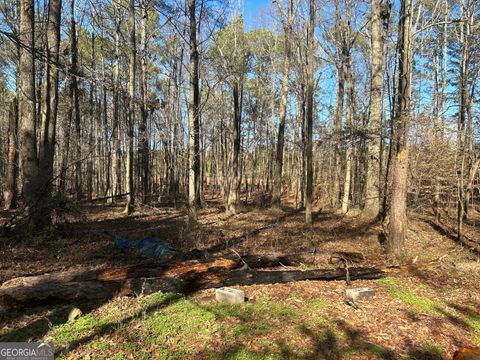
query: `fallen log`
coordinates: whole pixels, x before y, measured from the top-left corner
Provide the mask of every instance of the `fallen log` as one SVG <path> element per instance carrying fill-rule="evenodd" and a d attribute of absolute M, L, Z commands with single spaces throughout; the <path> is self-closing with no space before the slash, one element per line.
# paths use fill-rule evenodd
<path fill-rule="evenodd" d="M 37 306 L 42 303 L 78 300 L 104 300 L 117 296 L 147 294 L 160 291 L 189 294 L 201 289 L 214 288 L 224 286 L 283 283 L 306 280 L 345 280 L 346 273 L 344 269 L 322 269 L 305 271 L 299 270 L 243 270 L 235 269 L 239 264 L 239 260 L 225 259 L 218 259 L 210 262 L 200 262 L 196 260 L 187 261 L 167 266 L 128 266 L 99 270 L 77 271 L 70 271 L 13 279 L 4 283 L 0 288 L 0 309 Z M 377 279 L 385 276 L 386 272 L 380 269 L 372 268 L 350 267 L 350 280 L 365 279 Z"/>
<path fill-rule="evenodd" d="M 166 266 L 127 266 L 85 271 L 77 270 L 16 278 L 3 283 L 0 287 L 0 309 L 22 306 L 38 305 L 39 302 L 80 299 L 107 299 L 119 295 L 126 295 L 130 292 L 122 289 L 129 279 L 144 278 L 165 279 L 165 292 L 174 290 L 168 283 L 173 279 L 181 279 L 190 273 L 201 274 L 208 271 L 212 271 L 233 269 L 237 265 L 238 261 L 230 259 L 218 259 L 210 262 L 201 262 L 197 260 L 193 260 Z"/>
<path fill-rule="evenodd" d="M 346 276 L 345 270 L 341 269 L 319 269 L 315 270 L 275 270 L 271 271 L 265 270 L 228 271 L 208 272 L 201 274 L 191 273 L 180 279 L 175 279 L 174 283 L 167 283 L 165 278 L 139 278 L 131 279 L 124 284 L 123 290 L 125 295 L 146 294 L 161 290 L 163 291 L 162 286 L 169 285 L 169 291 L 173 291 L 185 294 L 189 294 L 202 289 L 216 288 L 226 286 L 238 286 L 267 284 L 284 283 L 309 280 L 312 281 L 326 281 L 345 280 Z M 372 280 L 381 278 L 388 275 L 382 269 L 358 267 L 358 268 L 349 268 L 351 280 Z"/>

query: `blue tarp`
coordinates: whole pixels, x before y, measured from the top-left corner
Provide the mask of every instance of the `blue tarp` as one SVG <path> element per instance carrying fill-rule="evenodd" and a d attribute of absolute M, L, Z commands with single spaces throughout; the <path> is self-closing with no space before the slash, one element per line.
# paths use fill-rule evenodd
<path fill-rule="evenodd" d="M 156 258 L 162 256 L 169 256 L 177 252 L 170 245 L 167 241 L 158 239 L 154 237 L 149 237 L 142 239 L 134 240 L 130 241 L 126 239 L 116 235 L 113 238 L 115 246 L 121 251 L 124 252 L 135 249 L 141 254 L 149 257 Z"/>

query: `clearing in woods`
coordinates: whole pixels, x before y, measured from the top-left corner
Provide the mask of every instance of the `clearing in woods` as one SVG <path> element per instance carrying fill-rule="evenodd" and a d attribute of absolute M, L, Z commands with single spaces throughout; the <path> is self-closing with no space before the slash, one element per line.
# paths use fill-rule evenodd
<path fill-rule="evenodd" d="M 79 302 L 47 304 L 2 313 L 0 341 L 54 340 L 58 356 L 66 358 L 264 359 L 436 359 L 449 358 L 459 346 L 480 346 L 480 266 L 478 256 L 456 243 L 448 233 L 440 233 L 427 214 L 410 214 L 407 247 L 413 264 L 379 280 L 357 280 L 351 286 L 367 286 L 377 290 L 374 298 L 359 302 L 358 310 L 344 302 L 345 281 L 302 281 L 279 284 L 240 286 L 249 300 L 243 305 L 221 305 L 214 302 L 214 289 L 203 290 L 187 295 L 160 292 L 136 297 L 118 297 L 102 302 Z M 0 282 L 17 277 L 73 269 L 95 269 L 128 264 L 148 264 L 153 262 L 133 251 L 122 253 L 114 246 L 111 233 L 132 239 L 154 235 L 184 252 L 198 248 L 205 257 L 230 256 L 234 253 L 272 255 L 304 253 L 307 259 L 297 267 L 306 270 L 314 268 L 333 268 L 331 256 L 340 252 L 356 253 L 355 266 L 373 266 L 385 268 L 391 264 L 381 245 L 381 228 L 378 223 L 365 221 L 354 214 L 342 216 L 328 209 L 315 213 L 313 228 L 304 228 L 302 212 L 290 208 L 274 209 L 244 208 L 237 216 L 225 218 L 219 204 L 211 201 L 201 210 L 198 227 L 188 230 L 186 216 L 177 209 L 145 207 L 128 216 L 122 214 L 123 204 L 82 206 L 64 217 L 55 229 L 28 242 L 1 247 Z M 84 314 L 72 321 L 67 321 L 69 312 L 76 305 Z M 467 228 L 471 238 L 479 238 L 474 223 Z"/>

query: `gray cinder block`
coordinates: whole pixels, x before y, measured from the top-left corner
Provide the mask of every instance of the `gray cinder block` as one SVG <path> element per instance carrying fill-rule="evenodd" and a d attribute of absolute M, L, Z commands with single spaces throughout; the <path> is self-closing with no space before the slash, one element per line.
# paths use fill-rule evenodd
<path fill-rule="evenodd" d="M 362 287 L 360 288 L 356 288 L 346 289 L 345 294 L 345 295 L 348 300 L 354 301 L 366 299 L 374 296 L 375 294 L 375 290 L 371 288 L 366 287 Z"/>
<path fill-rule="evenodd" d="M 224 287 L 216 289 L 215 296 L 217 302 L 233 304 L 239 304 L 244 303 L 245 299 L 245 295 L 244 291 L 239 290 L 227 287 Z"/>

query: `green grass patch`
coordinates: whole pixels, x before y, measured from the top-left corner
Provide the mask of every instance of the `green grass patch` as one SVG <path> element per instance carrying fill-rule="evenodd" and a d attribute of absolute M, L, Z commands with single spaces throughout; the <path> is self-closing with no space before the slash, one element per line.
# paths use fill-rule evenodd
<path fill-rule="evenodd" d="M 330 306 L 330 303 L 327 301 L 323 299 L 319 298 L 315 298 L 307 301 L 307 306 L 310 308 L 320 309 L 324 309 Z"/>
<path fill-rule="evenodd" d="M 472 335 L 471 337 L 473 342 L 478 346 L 480 346 L 480 317 L 471 315 L 467 316 L 466 317 L 466 323 L 471 327 L 472 331 Z"/>
<path fill-rule="evenodd" d="M 263 353 L 258 353 L 244 349 L 235 349 L 230 351 L 225 354 L 219 355 L 213 355 L 211 359 L 234 360 L 272 360 L 281 359 L 281 356 L 277 354 Z"/>
<path fill-rule="evenodd" d="M 116 324 L 110 317 L 98 318 L 92 314 L 87 314 L 74 321 L 63 324 L 54 328 L 52 336 L 53 336 L 55 343 L 61 346 L 69 346 L 80 342 L 84 338 L 98 334 L 103 334 L 109 331 Z"/>
<path fill-rule="evenodd" d="M 230 329 L 225 336 L 233 340 L 237 338 L 252 338 L 259 337 L 278 330 L 281 322 L 287 323 L 296 320 L 300 315 L 300 310 L 290 306 L 274 302 L 267 299 L 260 299 L 257 301 L 240 305 L 218 304 L 209 304 L 204 306 L 205 309 L 214 314 L 215 318 L 221 322 L 233 323 Z"/>
<path fill-rule="evenodd" d="M 128 334 L 129 330 L 129 323 L 140 317 L 145 316 L 150 312 L 175 300 L 179 296 L 172 294 L 156 293 L 151 295 L 139 298 L 137 302 L 131 307 L 126 310 L 118 309 L 114 303 L 105 305 L 102 312 L 103 316 L 92 313 L 86 314 L 73 321 L 68 322 L 55 326 L 48 335 L 53 338 L 54 342 L 61 347 L 69 348 L 83 342 L 92 342 L 103 335 L 115 332 L 118 335 Z"/>
<path fill-rule="evenodd" d="M 440 315 L 442 315 L 442 312 L 438 310 L 438 305 L 434 302 L 428 298 L 417 295 L 409 291 L 400 285 L 395 279 L 390 277 L 386 277 L 377 281 L 379 284 L 386 288 L 386 290 L 404 302 L 408 304 L 417 309 L 422 310 L 425 312 Z"/>
<path fill-rule="evenodd" d="M 207 338 L 212 332 L 214 327 L 215 319 L 214 315 L 195 304 L 190 299 L 184 298 L 145 319 L 143 323 L 145 328 L 161 343 L 170 337 L 173 337 L 181 333 L 186 338 L 190 338 L 194 337 L 198 339 Z"/>

